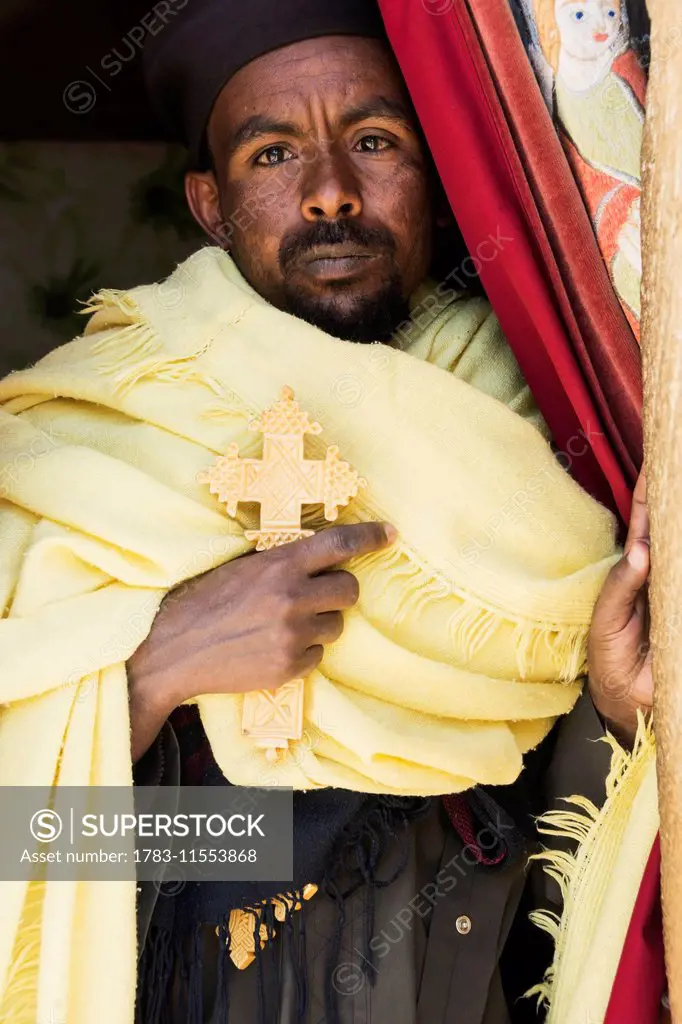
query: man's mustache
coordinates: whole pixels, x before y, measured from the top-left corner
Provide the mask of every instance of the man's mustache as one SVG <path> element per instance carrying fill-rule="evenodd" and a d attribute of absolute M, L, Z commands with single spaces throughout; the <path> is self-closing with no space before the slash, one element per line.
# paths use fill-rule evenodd
<path fill-rule="evenodd" d="M 338 221 L 319 221 L 286 236 L 279 250 L 279 265 L 284 274 L 296 261 L 313 249 L 318 247 L 342 244 L 351 244 L 370 250 L 382 249 L 392 253 L 396 251 L 396 243 L 389 229 L 366 227 L 352 220 L 340 220 Z"/>

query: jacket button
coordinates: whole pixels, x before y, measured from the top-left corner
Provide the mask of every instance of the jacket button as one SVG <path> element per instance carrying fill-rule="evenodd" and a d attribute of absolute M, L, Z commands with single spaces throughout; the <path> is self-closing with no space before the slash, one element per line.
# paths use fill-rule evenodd
<path fill-rule="evenodd" d="M 457 932 L 461 935 L 466 935 L 470 933 L 472 926 L 471 920 L 467 915 L 462 915 L 457 918 L 455 925 Z"/>

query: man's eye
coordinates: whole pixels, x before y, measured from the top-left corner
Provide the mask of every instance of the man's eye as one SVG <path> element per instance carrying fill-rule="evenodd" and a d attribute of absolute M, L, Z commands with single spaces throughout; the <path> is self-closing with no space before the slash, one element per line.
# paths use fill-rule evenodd
<path fill-rule="evenodd" d="M 391 144 L 388 140 L 382 137 L 374 135 L 366 135 L 360 139 L 355 148 L 362 152 L 376 152 L 390 148 Z"/>
<path fill-rule="evenodd" d="M 263 166 L 273 166 L 284 162 L 292 158 L 293 154 L 283 146 L 271 146 L 261 152 L 254 161 L 256 165 Z"/>

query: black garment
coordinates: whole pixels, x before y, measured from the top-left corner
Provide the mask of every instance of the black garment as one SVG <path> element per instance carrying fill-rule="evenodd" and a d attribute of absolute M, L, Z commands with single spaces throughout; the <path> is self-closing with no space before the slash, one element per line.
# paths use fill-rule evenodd
<path fill-rule="evenodd" d="M 209 116 L 219 93 L 230 78 L 247 63 L 275 49 L 307 39 L 330 35 L 351 35 L 384 39 L 385 31 L 375 0 L 288 0 L 284 3 L 265 0 L 189 0 L 164 26 L 163 30 L 149 37 L 144 48 L 145 78 L 152 105 L 176 138 L 187 145 L 193 165 L 200 166 L 205 162 L 204 138 Z"/>
<path fill-rule="evenodd" d="M 541 977 L 551 953 L 537 929 L 527 927 L 527 911 L 543 905 L 559 909 L 559 889 L 536 867 L 528 871 L 524 859 L 497 870 L 476 863 L 451 828 L 438 802 L 434 802 L 430 815 L 412 824 L 406 843 L 391 842 L 378 869 L 387 877 L 407 851 L 407 861 L 393 883 L 376 894 L 375 921 L 371 938 L 372 967 L 363 960 L 366 937 L 365 897 L 360 890 L 349 900 L 335 975 L 341 1024 L 523 1024 L 537 1019 L 532 1004 L 516 1002 L 521 993 Z M 332 901 L 319 893 L 298 916 L 294 929 L 280 931 L 267 956 L 275 956 L 277 969 L 271 971 L 264 959 L 263 984 L 271 1014 L 268 1024 L 299 1024 L 296 974 L 291 968 L 289 944 L 298 942 L 301 924 L 305 925 L 308 1002 L 303 1024 L 328 1024 L 325 1007 L 328 947 L 336 931 L 337 909 Z M 607 744 L 595 742 L 604 732 L 587 694 L 542 749 L 549 761 L 533 759 L 545 806 L 555 805 L 555 798 L 580 792 L 600 804 L 610 757 Z M 227 974 L 230 1002 L 229 1017 L 210 1019 L 218 981 L 216 970 L 217 937 L 208 930 L 203 976 L 205 1014 L 199 1024 L 259 1024 L 259 977 L 255 964 L 240 973 L 230 963 Z M 170 728 L 137 772 L 137 782 L 179 782 L 179 760 L 175 736 Z M 148 943 L 158 890 L 150 883 L 142 883 L 138 910 L 141 945 Z M 188 1024 L 181 985 L 175 998 L 176 1020 Z M 515 813 L 523 814 L 523 801 Z"/>
<path fill-rule="evenodd" d="M 217 1021 L 227 1018 L 227 1003 L 235 983 L 225 976 L 230 912 L 264 905 L 261 922 L 270 932 L 285 932 L 292 938 L 287 952 L 297 991 L 296 1020 L 304 1020 L 308 993 L 308 962 L 299 913 L 290 911 L 280 893 L 298 902 L 306 885 L 311 883 L 336 907 L 336 923 L 327 940 L 325 991 L 327 1024 L 340 1024 L 338 988 L 333 983 L 338 968 L 349 897 L 362 890 L 364 937 L 360 954 L 365 964 L 371 965 L 377 897 L 407 868 L 416 825 L 430 815 L 437 798 L 415 798 L 357 793 L 336 789 L 294 793 L 293 880 L 262 882 L 188 882 L 170 899 L 159 900 L 154 914 L 152 937 L 141 960 L 137 1015 L 139 1024 L 162 1024 L 172 1014 L 167 1002 L 183 1005 L 174 1019 L 191 1024 L 204 1020 L 204 1006 L 213 1006 Z M 495 869 L 524 857 L 523 835 L 515 819 L 526 820 L 529 835 L 535 836 L 528 780 L 536 777 L 538 756 L 532 753 L 526 777 L 512 787 L 489 791 L 479 788 L 445 799 L 444 827 L 450 823 L 465 845 L 466 857 Z M 213 757 L 198 712 L 193 708 L 178 709 L 170 719 L 180 750 L 182 784 L 224 787 L 230 786 Z M 268 1024 L 278 1004 L 283 965 L 270 947 L 265 955 L 258 953 L 254 972 L 259 980 L 259 1024 Z M 215 993 L 205 992 L 200 978 L 216 966 Z M 273 898 L 286 917 L 277 922 Z M 504 809 L 505 802 L 513 809 L 513 816 Z"/>
<path fill-rule="evenodd" d="M 470 1024 L 510 1024 L 497 965 L 525 883 L 523 862 L 490 872 L 465 855 L 461 841 L 450 827 L 441 804 L 434 802 L 426 819 L 413 823 L 406 839 L 389 844 L 380 867 L 387 876 L 396 875 L 392 884 L 376 893 L 374 925 L 367 959 L 365 894 L 359 890 L 346 903 L 342 940 L 332 973 L 340 1024 Z M 266 1024 L 330 1024 L 325 990 L 329 971 L 328 955 L 337 929 L 337 908 L 330 899 L 318 893 L 295 918 L 291 932 L 281 928 L 272 946 L 263 952 L 262 973 Z M 207 928 L 203 978 L 205 1011 L 201 1024 L 260 1024 L 259 974 L 254 963 L 244 971 L 228 966 L 229 1016 L 211 1013 L 218 982 L 217 970 L 218 938 Z M 302 923 L 305 929 L 307 1005 L 303 1019 L 299 1015 L 296 971 L 291 969 L 290 946 L 298 943 Z M 163 1024 L 193 1024 L 181 985 L 177 989 L 174 1016 Z M 463 925 L 455 922 L 472 921 L 470 934 Z M 475 911 L 485 901 L 485 914 Z"/>

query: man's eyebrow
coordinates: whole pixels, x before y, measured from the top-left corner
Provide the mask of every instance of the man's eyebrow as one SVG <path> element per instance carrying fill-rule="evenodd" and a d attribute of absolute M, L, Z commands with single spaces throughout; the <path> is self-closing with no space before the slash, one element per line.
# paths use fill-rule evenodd
<path fill-rule="evenodd" d="M 414 131 L 414 115 L 407 105 L 398 100 L 377 96 L 344 112 L 340 119 L 340 124 L 344 128 L 361 121 L 373 118 L 379 118 L 399 121 L 410 129 Z"/>
<path fill-rule="evenodd" d="M 230 141 L 230 148 L 232 152 L 244 145 L 252 142 L 259 137 L 265 135 L 295 135 L 300 134 L 300 130 L 295 123 L 291 122 L 274 120 L 265 115 L 258 114 L 250 117 L 236 129 Z"/>
<path fill-rule="evenodd" d="M 414 116 L 406 105 L 399 101 L 383 97 L 376 97 L 345 111 L 338 121 L 343 129 L 358 122 L 376 117 L 398 121 L 413 130 L 414 126 Z M 256 114 L 245 120 L 234 132 L 230 141 L 230 151 L 234 152 L 239 148 L 252 142 L 264 135 L 282 135 L 295 136 L 303 134 L 299 126 L 293 121 L 279 121 L 262 114 Z"/>

